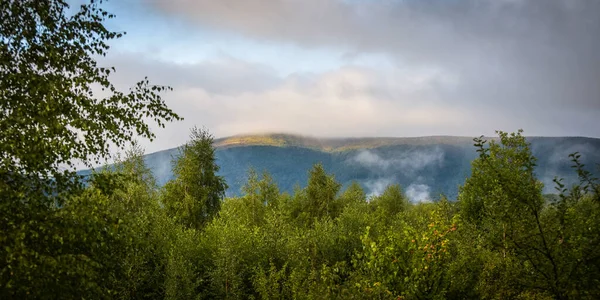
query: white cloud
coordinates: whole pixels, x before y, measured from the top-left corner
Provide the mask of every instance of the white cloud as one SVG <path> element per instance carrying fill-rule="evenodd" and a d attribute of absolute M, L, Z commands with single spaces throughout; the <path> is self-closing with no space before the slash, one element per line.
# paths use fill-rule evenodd
<path fill-rule="evenodd" d="M 443 163 L 444 153 L 442 149 L 438 147 L 421 150 L 415 150 L 397 151 L 394 155 L 387 159 L 381 157 L 372 151 L 365 149 L 360 151 L 357 155 L 352 158 L 350 162 L 358 163 L 366 167 L 373 169 L 379 169 L 384 171 L 392 167 L 400 171 L 406 175 L 411 176 L 416 172 L 430 165 L 439 165 Z"/>
<path fill-rule="evenodd" d="M 364 66 L 345 66 L 335 70 L 321 73 L 297 73 L 283 77 L 279 76 L 268 66 L 248 63 L 229 57 L 219 57 L 214 60 L 192 65 L 177 65 L 124 54 L 117 54 L 108 58 L 104 63 L 117 66 L 117 72 L 113 78 L 119 87 L 125 88 L 147 74 L 152 82 L 172 86 L 174 91 L 163 94 L 167 105 L 186 119 L 182 122 L 168 124 L 166 129 L 158 129 L 157 144 L 144 144 L 149 152 L 177 146 L 186 141 L 189 128 L 195 125 L 206 126 L 217 136 L 225 136 L 243 133 L 271 131 L 290 132 L 321 136 L 369 136 L 377 132 L 390 135 L 415 135 L 420 133 L 407 129 L 414 128 L 452 127 L 466 117 L 458 108 L 444 105 L 433 91 L 435 86 L 446 84 L 443 73 L 426 70 L 410 72 L 399 69 L 382 70 Z M 404 133 L 397 128 L 406 128 Z"/>
<path fill-rule="evenodd" d="M 422 184 L 412 184 L 410 185 L 409 185 L 406 191 L 407 196 L 411 202 L 427 202 L 431 201 L 430 194 L 430 188 L 428 185 Z"/>
<path fill-rule="evenodd" d="M 226 32 L 228 37 L 246 39 L 271 49 L 268 56 L 255 63 L 224 54 L 230 52 L 252 52 L 253 48 L 244 49 L 243 43 L 221 41 L 214 47 L 223 49 L 218 56 L 206 56 L 195 63 L 183 64 L 153 60 L 142 53 L 112 56 L 108 62 L 118 67 L 116 81 L 123 85 L 147 74 L 153 82 L 174 86 L 175 92 L 165 94 L 166 102 L 187 120 L 158 131 L 158 144 L 145 146 L 151 151 L 177 146 L 185 141 L 189 127 L 204 124 L 217 136 L 263 131 L 290 132 L 318 136 L 355 136 L 492 135 L 496 129 L 512 131 L 522 127 L 528 135 L 565 135 L 600 136 L 595 120 L 600 112 L 600 86 L 596 82 L 600 75 L 600 37 L 599 1 L 585 0 L 564 1 L 560 0 L 537 1 L 532 0 L 510 1 L 469 0 L 463 1 L 310 1 L 289 0 L 251 1 L 230 0 L 210 1 L 175 0 L 146 2 L 146 8 L 173 20 L 190 20 L 186 28 L 191 32 L 195 29 L 215 35 Z M 311 64 L 311 56 L 324 49 L 329 53 L 339 53 L 339 61 L 325 68 L 298 68 L 298 72 L 281 72 L 286 56 L 290 65 Z M 303 50 L 288 56 L 289 43 Z M 171 47 L 173 57 L 179 53 Z"/>
<path fill-rule="evenodd" d="M 369 192 L 367 196 L 368 200 L 372 197 L 379 196 L 383 194 L 387 187 L 393 184 L 394 184 L 394 180 L 391 178 L 378 178 L 380 179 L 369 180 L 364 183 Z"/>
<path fill-rule="evenodd" d="M 511 130 L 522 127 L 530 134 L 600 136 L 599 130 L 588 125 L 600 111 L 600 86 L 596 83 L 600 75 L 600 61 L 596 58 L 600 50 L 600 1 L 592 0 L 538 0 L 392 1 L 280 0 L 260 1 L 225 0 L 221 1 L 198 0 L 148 1 L 149 7 L 169 18 L 189 21 L 188 27 L 219 32 L 273 45 L 273 50 L 291 43 L 306 50 L 306 61 L 311 62 L 310 49 L 336 50 L 349 65 L 366 55 L 380 55 L 388 58 L 390 66 L 381 68 L 382 62 L 365 78 L 344 72 L 343 78 L 329 78 L 318 73 L 315 79 L 331 87 L 326 95 L 321 87 L 319 96 L 334 107 L 332 100 L 362 93 L 366 113 L 384 113 L 383 120 L 391 119 L 386 114 L 397 114 L 396 131 L 389 126 L 370 126 L 378 131 L 363 131 L 399 135 L 407 134 L 404 126 L 418 126 L 424 134 L 492 134 L 494 129 Z M 243 123 L 251 128 L 268 127 L 263 120 Z M 398 103 L 390 105 L 393 109 L 382 111 L 384 100 Z M 280 93 L 295 100 L 299 93 Z M 285 64 L 274 55 L 273 64 Z M 375 97 L 381 102 L 366 105 Z M 372 98 L 365 98 L 366 86 Z M 358 132 L 362 128 L 346 124 Z M 314 127 L 304 127 L 294 131 L 303 131 Z M 450 126 L 445 118 L 454 119 Z M 331 73 L 339 76 L 342 69 Z M 358 103 L 337 102 L 341 105 Z M 302 91 L 302 96 L 313 96 Z"/>

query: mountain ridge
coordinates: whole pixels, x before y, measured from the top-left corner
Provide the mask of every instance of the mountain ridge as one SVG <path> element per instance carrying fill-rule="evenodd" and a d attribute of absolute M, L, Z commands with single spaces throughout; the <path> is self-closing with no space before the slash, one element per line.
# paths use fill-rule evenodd
<path fill-rule="evenodd" d="M 478 157 L 472 137 L 456 136 L 345 138 L 318 138 L 299 135 L 275 133 L 265 134 L 239 135 L 215 139 L 216 160 L 220 168 L 219 175 L 223 176 L 229 186 L 227 196 L 239 195 L 241 188 L 247 179 L 247 172 L 251 167 L 259 172 L 265 171 L 269 172 L 282 191 L 292 193 L 297 185 L 301 187 L 306 185 L 310 168 L 317 163 L 322 163 L 327 172 L 334 174 L 337 180 L 346 188 L 353 180 L 362 185 L 368 194 L 379 194 L 388 184 L 400 184 L 411 198 L 416 200 L 443 194 L 455 200 L 458 194 L 458 188 L 470 174 L 472 160 Z M 582 161 L 589 170 L 598 174 L 600 170 L 593 167 L 600 162 L 600 139 L 584 137 L 545 137 L 532 136 L 526 137 L 531 145 L 531 152 L 538 158 L 536 170 L 537 178 L 545 184 L 544 193 L 554 193 L 553 176 L 564 177 L 567 184 L 577 181 L 577 175 L 571 167 L 572 163 L 567 155 L 576 152 L 582 153 Z M 163 185 L 172 178 L 172 160 L 180 154 L 177 147 L 146 154 L 144 158 L 147 165 L 153 173 L 159 185 Z M 498 137 L 483 137 L 489 140 L 498 140 Z"/>
<path fill-rule="evenodd" d="M 273 133 L 269 134 L 247 134 L 215 139 L 217 164 L 221 166 L 220 174 L 224 176 L 230 187 L 228 195 L 237 195 L 246 180 L 248 168 L 253 168 L 258 171 L 269 171 L 283 191 L 293 192 L 294 186 L 306 184 L 307 174 L 313 164 L 322 163 L 345 187 L 353 181 L 361 183 L 368 193 L 378 193 L 385 185 L 398 183 L 406 187 L 427 186 L 432 194 L 442 193 L 451 197 L 457 197 L 458 188 L 470 174 L 471 161 L 477 157 L 472 137 L 458 136 L 396 137 L 351 138 L 318 138 L 292 134 Z M 531 144 L 531 150 L 538 159 L 539 165 L 536 169 L 538 176 L 547 186 L 546 192 L 553 192 L 552 180 L 554 176 L 566 177 L 571 183 L 574 179 L 568 154 L 575 152 L 583 153 L 584 163 L 588 165 L 600 162 L 600 139 L 583 137 L 546 137 L 532 136 L 526 137 Z M 178 155 L 177 147 L 145 155 L 149 166 L 155 173 L 160 184 L 172 178 L 171 167 L 171 159 Z M 489 140 L 498 140 L 498 137 L 483 137 Z"/>
<path fill-rule="evenodd" d="M 219 138 L 215 139 L 215 148 L 223 148 L 253 146 L 301 147 L 329 152 L 362 149 L 369 149 L 383 146 L 406 145 L 425 145 L 440 144 L 453 145 L 473 142 L 476 137 L 445 135 L 420 136 L 416 137 L 319 137 L 305 135 L 273 132 L 275 133 L 242 134 Z M 585 139 L 600 140 L 599 138 L 584 137 L 576 136 L 558 136 L 554 137 L 540 136 L 527 136 L 526 139 L 567 139 L 571 138 L 578 139 Z M 498 137 L 482 137 L 487 140 L 498 140 Z"/>

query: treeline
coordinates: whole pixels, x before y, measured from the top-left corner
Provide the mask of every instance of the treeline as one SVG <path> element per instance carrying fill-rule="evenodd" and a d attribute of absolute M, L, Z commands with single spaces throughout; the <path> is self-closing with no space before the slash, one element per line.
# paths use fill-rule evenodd
<path fill-rule="evenodd" d="M 471 176 L 461 188 L 457 202 L 445 198 L 429 203 L 410 203 L 398 185 L 390 185 L 382 195 L 369 198 L 357 182 L 345 190 L 319 163 L 310 170 L 308 184 L 291 194 L 280 193 L 270 174 L 250 171 L 241 197 L 223 199 L 226 183 L 218 176 L 211 136 L 207 131 L 194 129 L 191 138 L 174 162 L 175 179 L 160 188 L 155 185 L 151 173 L 144 164 L 140 147 L 131 149 L 116 166 L 93 175 L 88 186 L 79 192 L 63 197 L 64 203 L 30 216 L 5 215 L 1 255 L 0 299 L 106 298 L 121 299 L 557 299 L 600 299 L 600 187 L 580 163 L 575 153 L 572 158 L 582 183 L 566 189 L 557 178 L 558 197 L 545 197 L 534 173 L 535 161 L 521 132 L 510 135 L 500 132 L 501 143 L 476 140 L 480 157 L 473 162 Z"/>

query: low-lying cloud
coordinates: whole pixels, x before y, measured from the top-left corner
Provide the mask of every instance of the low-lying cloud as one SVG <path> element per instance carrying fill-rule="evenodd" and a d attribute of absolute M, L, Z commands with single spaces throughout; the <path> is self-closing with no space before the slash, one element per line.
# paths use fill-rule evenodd
<path fill-rule="evenodd" d="M 380 178 L 378 179 L 368 180 L 364 182 L 364 184 L 368 191 L 367 196 L 368 199 L 375 196 L 380 196 L 385 191 L 387 187 L 395 183 L 395 182 L 394 178 Z"/>
<path fill-rule="evenodd" d="M 430 186 L 422 183 L 412 183 L 405 189 L 404 193 L 408 200 L 414 203 L 423 202 L 427 202 L 431 201 L 431 190 Z M 367 195 L 367 199 L 378 196 L 382 195 L 387 188 L 392 185 L 397 183 L 396 179 L 391 177 L 387 177 L 385 178 L 381 178 L 369 180 L 363 182 L 368 192 Z"/>
<path fill-rule="evenodd" d="M 430 194 L 430 190 L 431 190 L 429 186 L 424 184 L 414 184 L 409 185 L 407 188 L 405 193 L 411 202 L 427 202 L 431 201 Z"/>
<path fill-rule="evenodd" d="M 392 168 L 396 171 L 401 172 L 408 176 L 412 175 L 416 172 L 426 167 L 433 165 L 442 165 L 444 158 L 444 152 L 441 148 L 436 146 L 437 147 L 424 149 L 401 151 L 397 151 L 388 158 L 383 158 L 373 151 L 366 149 L 361 150 L 351 159 L 350 163 L 357 163 L 371 169 L 379 169 L 382 171 L 386 171 Z"/>
<path fill-rule="evenodd" d="M 379 178 L 368 180 L 364 183 L 368 191 L 368 196 L 377 196 L 382 194 L 389 185 L 398 183 L 397 176 L 401 174 L 416 181 L 407 187 L 405 193 L 409 200 L 413 202 L 421 202 L 430 200 L 430 187 L 423 183 L 416 183 L 424 181 L 421 177 L 416 175 L 419 171 L 431 166 L 442 166 L 444 159 L 444 152 L 438 145 L 437 147 L 422 149 L 414 149 L 403 151 L 397 151 L 385 158 L 379 155 L 374 151 L 366 149 L 360 150 L 356 155 L 349 159 L 348 163 L 356 163 L 368 168 L 370 172 L 377 174 L 381 174 Z"/>

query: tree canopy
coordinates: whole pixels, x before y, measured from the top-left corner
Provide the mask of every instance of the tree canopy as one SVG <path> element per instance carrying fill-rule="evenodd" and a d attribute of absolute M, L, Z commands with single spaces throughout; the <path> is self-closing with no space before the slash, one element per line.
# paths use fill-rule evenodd
<path fill-rule="evenodd" d="M 147 121 L 153 121 L 162 127 L 169 121 L 181 118 L 168 108 L 159 93 L 171 88 L 165 86 L 151 85 L 147 78 L 141 80 L 127 92 L 118 90 L 110 80 L 110 74 L 116 71 L 114 67 L 102 66 L 97 59 L 106 55 L 110 47 L 108 42 L 123 36 L 124 32 L 113 32 L 105 27 L 104 21 L 116 17 L 101 8 L 102 0 L 93 0 L 79 7 L 75 13 L 69 14 L 67 0 L 26 0 L 20 1 L 0 0 L 0 169 L 5 183 L 8 176 L 58 177 L 60 165 L 72 166 L 78 161 L 88 164 L 107 157 L 111 143 L 121 148 L 135 137 L 154 138 Z"/>
<path fill-rule="evenodd" d="M 222 176 L 218 176 L 219 167 L 216 163 L 215 152 L 213 145 L 213 137 L 206 129 L 199 129 L 195 127 L 191 129 L 190 141 L 181 147 L 179 157 L 175 158 L 173 170 L 176 178 L 166 184 L 165 188 L 167 192 L 163 198 L 163 202 L 168 212 L 186 226 L 194 228 L 201 228 L 217 214 L 220 208 L 227 186 Z"/>
<path fill-rule="evenodd" d="M 147 210 L 138 217 L 126 214 L 129 205 L 150 209 L 155 201 L 143 202 L 153 198 L 151 190 L 153 185 L 138 156 L 132 156 L 122 174 L 130 174 L 129 179 L 107 172 L 96 173 L 89 181 L 89 188 L 84 190 L 80 179 L 73 170 L 75 163 L 81 162 L 89 166 L 109 157 L 111 144 L 121 149 L 136 138 L 154 138 L 149 122 L 164 126 L 166 122 L 182 119 L 167 107 L 160 94 L 170 88 L 151 84 L 147 78 L 142 79 L 127 92 L 118 90 L 109 78 L 115 68 L 100 65 L 98 58 L 106 55 L 111 40 L 122 37 L 124 33 L 114 32 L 105 27 L 104 22 L 114 16 L 101 8 L 102 1 L 93 0 L 70 13 L 68 2 L 61 0 L 0 0 L 0 232 L 0 299 L 53 299 L 59 297 L 107 298 L 134 292 L 138 283 L 126 287 L 114 279 L 127 276 L 128 268 L 137 268 L 143 264 L 140 260 L 160 258 L 133 256 L 134 252 L 145 244 L 140 240 L 134 240 L 134 236 L 144 231 L 141 220 L 154 215 Z M 132 280 L 155 278 L 138 272 Z"/>

